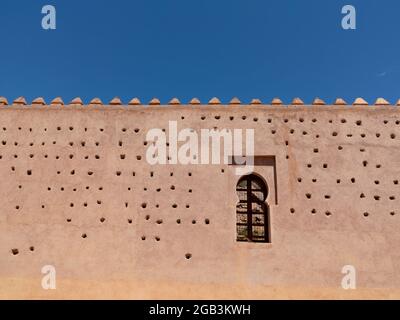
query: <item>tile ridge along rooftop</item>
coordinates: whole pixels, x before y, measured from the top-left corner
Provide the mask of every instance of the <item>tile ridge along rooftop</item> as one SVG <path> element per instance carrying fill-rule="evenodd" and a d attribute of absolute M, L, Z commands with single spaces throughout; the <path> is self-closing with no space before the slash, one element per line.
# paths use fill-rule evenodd
<path fill-rule="evenodd" d="M 219 98 L 215 97 L 211 98 L 208 102 L 202 103 L 198 98 L 194 98 L 186 103 L 182 103 L 179 99 L 175 97 L 163 103 L 157 98 L 153 98 L 147 103 L 142 103 L 138 98 L 134 98 L 124 103 L 120 98 L 116 97 L 112 99 L 107 103 L 103 103 L 101 99 L 97 98 L 92 99 L 86 103 L 79 97 L 75 98 L 68 103 L 64 103 L 61 97 L 55 97 L 49 104 L 41 97 L 34 98 L 29 104 L 23 96 L 19 97 L 13 100 L 8 100 L 6 97 L 0 96 L 0 106 L 56 106 L 66 108 L 69 106 L 151 106 L 160 106 L 199 105 L 203 106 L 207 105 L 212 106 L 264 106 L 285 107 L 289 106 L 300 107 L 309 106 L 318 107 L 341 106 L 367 106 L 371 105 L 367 101 L 360 97 L 356 98 L 353 103 L 347 103 L 343 98 L 338 98 L 331 103 L 327 103 L 323 100 L 319 98 L 315 98 L 312 102 L 306 103 L 301 99 L 296 97 L 290 103 L 285 103 L 278 97 L 272 99 L 269 103 L 265 103 L 258 99 L 253 99 L 245 104 L 242 101 L 235 97 L 228 101 L 222 103 Z M 378 97 L 372 106 L 400 106 L 400 99 L 393 105 L 384 98 Z"/>

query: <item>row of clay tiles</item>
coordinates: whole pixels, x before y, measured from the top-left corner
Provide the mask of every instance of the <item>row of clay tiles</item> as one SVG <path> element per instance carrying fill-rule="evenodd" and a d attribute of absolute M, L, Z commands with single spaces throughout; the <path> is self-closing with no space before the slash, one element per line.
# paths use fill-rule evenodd
<path fill-rule="evenodd" d="M 13 101 L 12 105 L 28 105 L 24 97 L 19 97 Z M 391 105 L 388 101 L 383 98 L 378 98 L 374 104 L 377 106 L 382 106 Z M 31 105 L 47 105 L 43 98 L 39 97 L 32 101 Z M 65 105 L 62 99 L 58 97 L 51 101 L 50 105 Z M 362 98 L 357 98 L 353 103 L 353 105 L 370 105 Z M 85 105 L 79 97 L 72 100 L 68 105 Z M 108 105 L 123 105 L 122 101 L 116 97 L 110 101 Z M 95 98 L 90 101 L 89 105 L 103 105 L 103 102 L 99 98 Z M 304 102 L 300 98 L 296 98 L 288 105 L 304 105 Z M 219 105 L 223 103 L 217 98 L 213 98 L 207 103 L 210 105 Z M 140 99 L 134 97 L 127 105 L 141 105 Z M 348 103 L 339 97 L 332 105 L 348 105 Z M 316 98 L 311 105 L 327 105 L 322 99 Z M 274 98 L 269 105 L 283 105 L 283 102 L 278 98 Z M 7 99 L 3 97 L 0 97 L 0 106 L 5 106 L 9 105 Z M 149 105 L 161 105 L 160 99 L 154 98 L 149 103 Z M 241 101 L 237 98 L 233 98 L 229 103 L 231 105 L 240 105 Z M 174 98 L 167 104 L 172 105 L 181 105 L 180 101 L 176 98 Z M 189 102 L 190 105 L 200 105 L 201 103 L 196 97 Z M 250 105 L 262 105 L 263 103 L 258 99 L 253 99 L 250 103 Z M 400 101 L 399 99 L 395 106 L 400 106 Z"/>

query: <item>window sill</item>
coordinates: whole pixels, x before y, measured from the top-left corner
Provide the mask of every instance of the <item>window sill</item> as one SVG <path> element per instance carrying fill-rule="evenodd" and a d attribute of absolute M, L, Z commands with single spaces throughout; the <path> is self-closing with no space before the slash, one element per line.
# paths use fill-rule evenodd
<path fill-rule="evenodd" d="M 268 249 L 272 248 L 273 244 L 272 243 L 254 242 L 242 242 L 236 241 L 236 245 L 238 248 L 253 249 Z"/>

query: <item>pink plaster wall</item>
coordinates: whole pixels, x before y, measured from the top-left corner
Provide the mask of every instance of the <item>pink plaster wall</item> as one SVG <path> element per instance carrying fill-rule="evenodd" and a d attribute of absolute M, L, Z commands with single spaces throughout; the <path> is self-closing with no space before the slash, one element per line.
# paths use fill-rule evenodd
<path fill-rule="evenodd" d="M 248 106 L 96 106 L 86 107 L 13 106 L 0 108 L 0 298 L 323 298 L 400 298 L 400 232 L 400 184 L 400 118 L 398 108 L 389 106 L 300 106 L 296 107 Z M 169 120 L 177 120 L 179 128 L 255 129 L 255 154 L 276 156 L 278 205 L 273 201 L 273 192 L 270 197 L 272 244 L 236 243 L 235 189 L 238 178 L 232 165 L 148 165 L 145 159 L 145 135 L 150 128 L 168 128 Z M 45 265 L 55 265 L 57 272 L 57 290 L 43 290 L 41 268 Z M 357 289 L 349 291 L 341 288 L 342 268 L 351 264 L 357 269 Z M 255 172 L 265 177 L 270 188 L 274 183 L 267 168 L 256 167 Z"/>

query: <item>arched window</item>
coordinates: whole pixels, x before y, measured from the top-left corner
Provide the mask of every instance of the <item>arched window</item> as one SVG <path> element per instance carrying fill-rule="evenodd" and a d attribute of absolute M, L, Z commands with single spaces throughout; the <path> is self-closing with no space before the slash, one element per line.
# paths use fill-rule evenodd
<path fill-rule="evenodd" d="M 236 189 L 239 199 L 236 212 L 237 218 L 237 241 L 258 242 L 270 242 L 269 213 L 269 206 L 265 201 L 268 195 L 268 188 L 265 182 L 259 177 L 253 174 L 251 175 L 243 176 L 238 182 Z"/>

